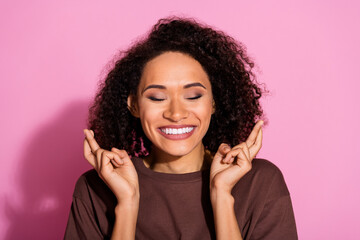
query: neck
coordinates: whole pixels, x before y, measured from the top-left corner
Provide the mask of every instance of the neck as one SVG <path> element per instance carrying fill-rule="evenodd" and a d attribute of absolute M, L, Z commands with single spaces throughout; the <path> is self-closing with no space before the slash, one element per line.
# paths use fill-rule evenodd
<path fill-rule="evenodd" d="M 145 166 L 157 172 L 170 173 L 180 174 L 185 173 L 195 172 L 209 167 L 208 161 L 204 161 L 205 154 L 205 150 L 203 145 L 201 144 L 189 154 L 182 156 L 173 156 L 168 154 L 164 152 L 159 149 L 152 149 L 151 154 L 144 159 Z"/>

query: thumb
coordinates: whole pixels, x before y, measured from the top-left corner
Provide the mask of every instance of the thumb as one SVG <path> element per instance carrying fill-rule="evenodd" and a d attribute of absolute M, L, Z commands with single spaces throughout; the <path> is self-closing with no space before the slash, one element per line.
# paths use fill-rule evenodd
<path fill-rule="evenodd" d="M 225 156 L 231 149 L 229 145 L 224 143 L 223 143 L 219 146 L 218 150 L 214 156 L 214 159 L 218 159 L 216 160 L 220 159 L 220 160 L 225 157 Z"/>
<path fill-rule="evenodd" d="M 219 146 L 218 150 L 217 154 L 218 153 L 223 156 L 227 154 L 231 149 L 229 145 L 225 143 L 223 143 Z"/>

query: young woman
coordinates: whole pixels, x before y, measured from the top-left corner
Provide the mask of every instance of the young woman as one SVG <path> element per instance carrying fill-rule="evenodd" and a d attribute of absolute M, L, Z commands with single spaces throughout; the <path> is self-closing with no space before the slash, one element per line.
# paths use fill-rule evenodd
<path fill-rule="evenodd" d="M 169 18 L 160 20 L 153 28 L 148 37 L 140 41 L 122 55 L 108 75 L 100 90 L 90 111 L 89 130 L 85 129 L 84 156 L 95 169 L 84 173 L 76 183 L 65 239 L 264 239 L 297 239 L 296 227 L 289 193 L 280 170 L 269 161 L 255 158 L 262 145 L 262 110 L 259 104 L 262 91 L 256 83 L 252 72 L 253 64 L 246 54 L 244 47 L 229 36 L 188 19 Z"/>

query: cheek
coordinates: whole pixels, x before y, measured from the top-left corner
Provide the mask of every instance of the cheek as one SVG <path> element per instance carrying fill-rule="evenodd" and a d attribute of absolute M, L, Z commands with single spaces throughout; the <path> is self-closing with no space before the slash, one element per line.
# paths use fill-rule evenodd
<path fill-rule="evenodd" d="M 213 109 L 212 106 L 212 102 L 208 102 L 208 100 L 206 103 L 199 106 L 195 109 L 194 110 L 199 119 L 205 123 L 211 122 L 210 121 Z"/>
<path fill-rule="evenodd" d="M 147 103 L 140 105 L 139 112 L 139 114 L 140 120 L 144 129 L 144 130 L 148 130 L 148 126 L 157 123 L 159 119 L 157 119 L 160 115 L 161 117 L 161 108 L 157 107 L 152 104 L 145 104 Z"/>
<path fill-rule="evenodd" d="M 152 141 L 152 126 L 154 125 L 154 121 L 155 123 L 157 122 L 155 118 L 153 117 L 157 115 L 153 113 L 152 114 L 151 111 L 144 110 L 146 111 L 140 111 L 140 115 L 139 115 L 142 128 L 147 138 Z"/>

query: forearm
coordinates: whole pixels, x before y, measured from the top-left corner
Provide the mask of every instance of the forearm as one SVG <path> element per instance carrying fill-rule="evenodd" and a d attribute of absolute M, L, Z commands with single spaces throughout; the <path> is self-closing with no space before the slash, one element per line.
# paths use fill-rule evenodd
<path fill-rule="evenodd" d="M 216 235 L 216 239 L 220 240 L 227 239 L 242 240 L 241 234 L 235 214 L 234 207 L 234 200 L 233 196 L 229 193 L 219 190 L 214 190 L 214 188 L 211 192 L 211 201 L 214 215 L 214 219 Z"/>
<path fill-rule="evenodd" d="M 137 219 L 138 214 L 139 204 L 138 200 L 133 201 L 119 204 L 118 204 L 115 209 L 115 221 L 113 230 L 111 238 L 113 240 L 121 240 L 119 239 L 126 240 L 135 239 L 135 235 Z"/>

